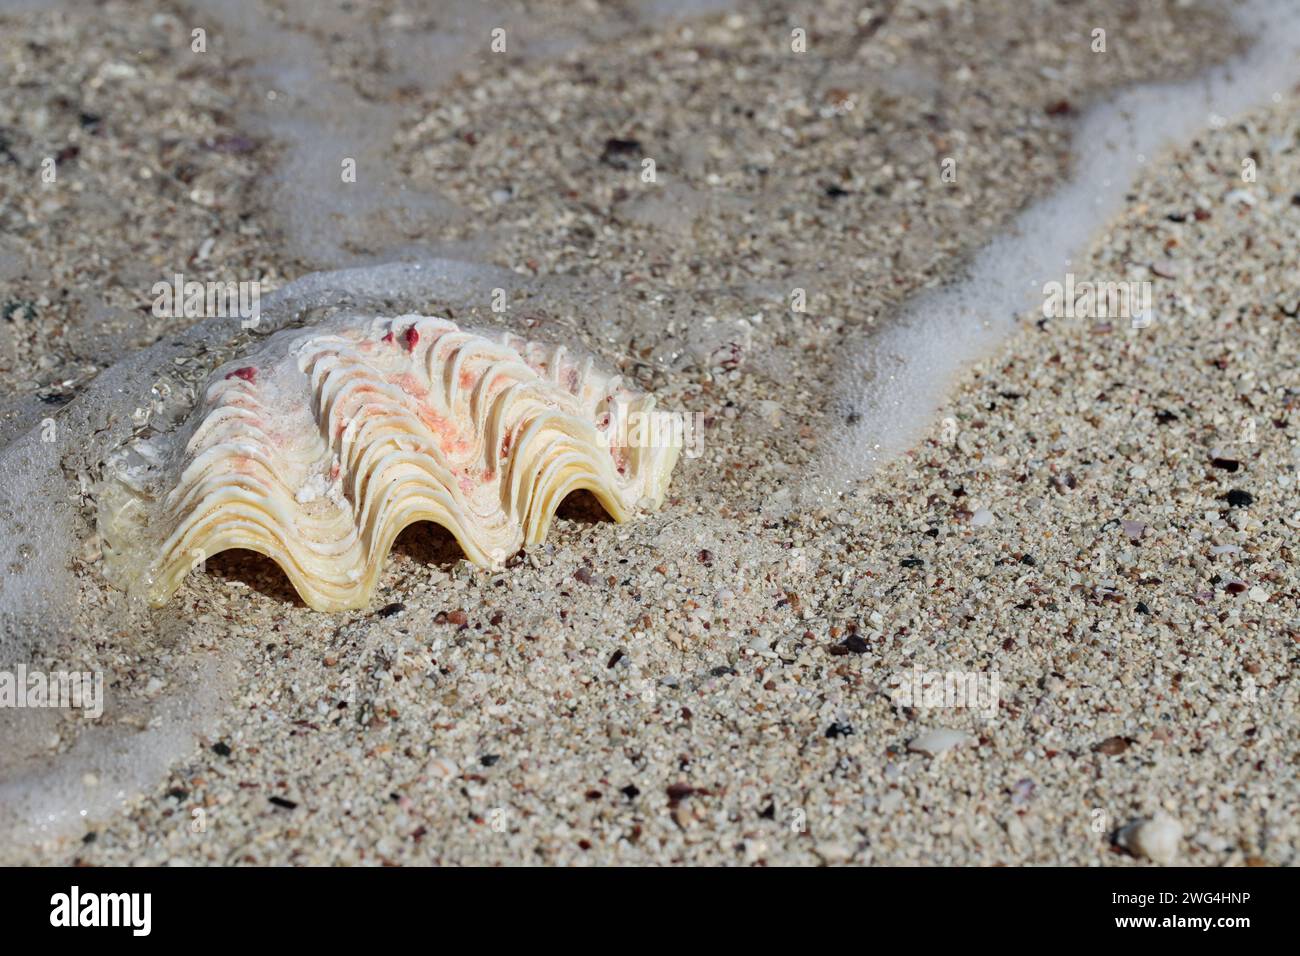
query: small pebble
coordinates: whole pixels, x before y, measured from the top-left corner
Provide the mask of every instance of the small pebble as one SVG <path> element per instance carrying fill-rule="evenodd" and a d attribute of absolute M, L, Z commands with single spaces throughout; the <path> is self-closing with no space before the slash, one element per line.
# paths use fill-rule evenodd
<path fill-rule="evenodd" d="M 440 757 L 435 757 L 427 764 L 427 770 L 430 777 L 436 780 L 450 780 L 459 775 L 460 771 L 456 763 L 448 758 Z"/>
<path fill-rule="evenodd" d="M 1119 833 L 1118 842 L 1134 854 L 1163 865 L 1169 865 L 1176 859 L 1183 834 L 1182 824 L 1163 812 L 1153 817 L 1132 822 Z"/>
<path fill-rule="evenodd" d="M 1226 500 L 1231 507 L 1244 507 L 1248 506 L 1254 502 L 1254 497 L 1248 492 L 1238 489 L 1232 489 L 1226 495 Z"/>
<path fill-rule="evenodd" d="M 932 757 L 957 747 L 965 746 L 973 742 L 974 738 L 964 732 L 943 728 L 926 731 L 909 742 L 907 746 L 908 751 L 922 753 Z"/>

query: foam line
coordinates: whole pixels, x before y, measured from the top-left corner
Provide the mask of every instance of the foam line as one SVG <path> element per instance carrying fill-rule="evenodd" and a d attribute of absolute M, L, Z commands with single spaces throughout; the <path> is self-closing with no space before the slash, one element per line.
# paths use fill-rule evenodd
<path fill-rule="evenodd" d="M 1015 328 L 1017 316 L 1041 301 L 1044 283 L 1061 280 L 1100 228 L 1119 211 L 1142 166 L 1167 147 L 1185 142 L 1211 123 L 1211 116 L 1234 117 L 1288 89 L 1300 76 L 1300 5 L 1286 0 L 1252 0 L 1233 12 L 1239 27 L 1255 41 L 1246 53 L 1184 82 L 1144 84 L 1122 92 L 1088 110 L 1074 132 L 1075 167 L 1070 179 L 1052 194 L 1023 211 L 1008 231 L 978 252 L 961 280 L 917 295 L 880 333 L 871 336 L 846 364 L 826 428 L 830 440 L 811 468 L 815 493 L 837 492 L 911 446 L 933 417 L 962 366 L 988 353 Z"/>

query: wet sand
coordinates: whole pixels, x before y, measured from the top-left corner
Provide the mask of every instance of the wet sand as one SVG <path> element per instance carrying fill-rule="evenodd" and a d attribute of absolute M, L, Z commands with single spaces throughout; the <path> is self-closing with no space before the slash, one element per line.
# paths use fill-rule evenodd
<path fill-rule="evenodd" d="M 436 90 L 402 80 L 363 38 L 330 45 L 327 63 L 339 92 L 383 111 L 385 179 L 341 221 L 289 222 L 265 185 L 295 167 L 255 73 L 161 54 L 137 77 L 108 69 L 118 87 L 94 100 L 95 62 L 62 93 L 24 83 L 2 126 L 27 167 L 47 140 L 77 140 L 81 194 L 5 191 L 29 267 L 0 281 L 0 299 L 34 304 L 10 310 L 3 394 L 57 409 L 119 351 L 176 331 L 140 307 L 156 273 L 266 277 L 268 288 L 311 269 L 426 254 L 466 256 L 519 277 L 507 322 L 581 344 L 674 407 L 707 416 L 704 456 L 681 462 L 666 507 L 643 521 L 617 527 L 575 500 L 547 540 L 498 573 L 472 569 L 436 529 L 411 528 L 396 546 L 372 610 L 324 617 L 302 606 L 273 566 L 243 554 L 217 556 L 160 612 L 131 607 L 98 577 L 93 536 L 74 568 L 79 593 L 65 641 L 34 655 L 107 670 L 120 731 L 197 730 L 144 752 L 175 754 L 141 773 L 143 792 L 49 839 L 30 833 L 0 848 L 5 862 L 170 863 L 1139 863 L 1115 838 L 1126 824 L 1164 811 L 1182 826 L 1182 862 L 1293 864 L 1296 850 L 1293 537 L 1296 205 L 1300 168 L 1294 94 L 1152 162 L 1078 273 L 1149 278 L 1158 304 L 1150 326 L 1024 313 L 1011 340 L 963 374 L 931 429 L 909 452 L 841 491 L 806 494 L 846 354 L 920 288 L 953 278 L 968 257 L 1067 172 L 1071 119 L 1104 91 L 1145 79 L 1183 76 L 1240 48 L 1220 13 L 1094 2 L 1071 23 L 993 3 L 968 21 L 936 4 L 883 5 L 875 17 L 832 3 L 808 23 L 813 55 L 789 51 L 793 7 L 746 7 L 670 25 L 635 18 L 581 39 L 582 52 L 470 63 Z M 38 55 L 73 58 L 71 37 L 92 35 L 109 64 L 140 40 L 90 12 L 54 22 L 22 14 L 4 55 L 28 58 L 21 31 L 53 30 Z M 893 687 L 920 672 L 998 675 L 998 708 L 899 706 Z M 8 755 L 6 775 L 77 746 L 79 717 L 51 718 L 45 753 Z M 491 321 L 487 302 L 398 298 L 401 307 Z M 191 106 L 149 127 L 150 105 L 164 87 L 185 90 Z M 398 184 L 427 198 L 404 230 L 387 204 Z M 182 173 L 223 198 L 209 206 L 175 192 Z M 325 42 L 285 9 L 274 24 L 311 45 Z M 144 153 L 163 167 L 142 184 L 120 157 Z M 1091 23 L 1110 23 L 1111 56 L 1089 52 Z M 942 755 L 923 735 L 939 728 L 966 735 Z M 89 770 L 58 785 L 92 792 L 105 782 Z M 1256 156 L 1258 181 L 1242 184 L 1240 156 Z M 60 135 L 30 130 L 41 105 Z M 947 155 L 958 156 L 957 183 L 940 178 Z M 656 183 L 640 181 L 643 159 L 655 159 Z M 807 291 L 807 311 L 790 310 L 793 289 Z M 184 720 L 164 703 L 174 697 L 192 704 Z M 105 109 L 92 133 L 77 113 Z"/>

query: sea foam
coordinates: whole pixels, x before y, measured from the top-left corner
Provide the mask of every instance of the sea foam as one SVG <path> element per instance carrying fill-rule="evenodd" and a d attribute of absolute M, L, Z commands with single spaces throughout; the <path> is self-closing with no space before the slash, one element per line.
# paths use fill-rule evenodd
<path fill-rule="evenodd" d="M 1145 84 L 1124 90 L 1088 110 L 1073 133 L 1074 167 L 1071 177 L 1050 195 L 1022 211 L 1007 232 L 980 249 L 959 279 L 916 295 L 882 330 L 866 338 L 845 364 L 824 431 L 829 438 L 811 469 L 810 488 L 815 495 L 839 493 L 912 445 L 931 420 L 960 368 L 990 351 L 1015 328 L 1017 317 L 1041 302 L 1044 284 L 1061 280 L 1101 226 L 1117 213 L 1141 168 L 1163 150 L 1290 89 L 1300 76 L 1300 6 L 1286 0 L 1252 0 L 1233 11 L 1238 27 L 1254 40 L 1248 51 L 1185 82 Z"/>

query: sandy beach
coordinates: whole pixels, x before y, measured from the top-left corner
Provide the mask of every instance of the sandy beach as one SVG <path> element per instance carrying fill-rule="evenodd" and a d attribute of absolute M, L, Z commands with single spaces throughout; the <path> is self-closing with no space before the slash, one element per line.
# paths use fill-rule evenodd
<path fill-rule="evenodd" d="M 1071 175 L 1079 117 L 1118 89 L 1189 78 L 1248 49 L 1225 4 L 938 2 L 704 5 L 521 3 L 467 12 L 394 2 L 313 12 L 291 0 L 187 6 L 118 1 L 49 13 L 0 3 L 0 58 L 15 79 L 0 112 L 0 455 L 53 421 L 60 538 L 0 508 L 13 551 L 0 603 L 14 601 L 51 549 L 65 547 L 58 611 L 5 617 L 0 665 L 103 673 L 105 714 L 0 710 L 1 864 L 162 864 L 1295 865 L 1300 841 L 1296 464 L 1300 392 L 1300 94 L 1293 82 L 1239 115 L 1196 119 L 1197 135 L 1151 156 L 1070 271 L 1082 281 L 1131 283 L 1150 297 L 1141 315 L 1045 314 L 1041 281 L 990 350 L 965 364 L 905 449 L 885 457 L 841 450 L 866 411 L 843 403 L 862 352 L 918 294 L 954 283 L 977 252 Z M 151 312 L 150 288 L 161 279 L 259 280 L 266 296 L 315 271 L 430 261 L 463 284 L 376 271 L 378 290 L 273 300 L 270 322 L 292 325 L 340 312 L 428 314 L 568 343 L 705 424 L 701 455 L 681 459 L 662 509 L 616 526 L 584 495 L 566 502 L 547 539 L 491 571 L 473 567 L 440 528 L 412 526 L 393 547 L 371 607 L 330 615 L 308 609 L 272 562 L 243 551 L 216 555 L 160 610 L 132 601 L 105 581 L 94 507 L 107 449 L 148 427 L 129 412 L 152 398 L 95 387 L 130 354 L 146 384 L 165 363 L 170 403 L 266 332 Z M 501 23 L 516 45 L 492 55 L 489 32 Z M 425 71 L 412 58 L 435 41 L 446 54 Z M 56 183 L 39 184 L 44 156 L 58 156 Z M 191 51 L 191 28 L 206 27 L 208 52 Z M 357 182 L 337 181 L 345 159 L 356 158 Z M 511 304 L 496 314 L 488 292 L 500 286 Z M 0 459 L 11 482 L 28 458 Z"/>

